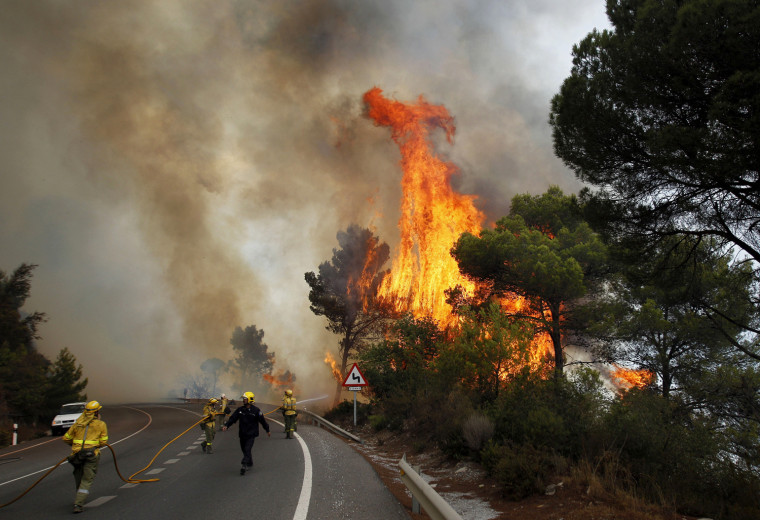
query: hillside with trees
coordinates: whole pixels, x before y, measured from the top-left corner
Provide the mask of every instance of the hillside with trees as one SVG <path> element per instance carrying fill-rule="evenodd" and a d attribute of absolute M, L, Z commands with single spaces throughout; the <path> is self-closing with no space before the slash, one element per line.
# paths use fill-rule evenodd
<path fill-rule="evenodd" d="M 0 270 L 0 445 L 6 445 L 10 443 L 13 422 L 26 426 L 31 435 L 49 430 L 49 423 L 64 403 L 86 400 L 85 390 L 88 379 L 82 379 L 83 367 L 66 347 L 60 350 L 56 359 L 52 362 L 36 349 L 35 340 L 39 339 L 38 326 L 47 319 L 43 312 L 24 313 L 22 308 L 31 293 L 33 264 L 22 264 L 10 274 Z"/>

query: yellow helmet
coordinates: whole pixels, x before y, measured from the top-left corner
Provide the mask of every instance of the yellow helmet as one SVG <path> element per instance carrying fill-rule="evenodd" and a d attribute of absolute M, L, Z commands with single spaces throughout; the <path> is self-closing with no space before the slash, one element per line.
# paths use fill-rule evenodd
<path fill-rule="evenodd" d="M 290 397 L 293 393 L 292 390 L 288 389 L 286 391 L 285 389 L 285 394 Z"/>
<path fill-rule="evenodd" d="M 253 392 L 247 391 L 242 396 L 243 399 L 248 401 L 251 404 L 255 402 L 255 396 Z"/>
<path fill-rule="evenodd" d="M 215 398 L 212 398 L 208 400 L 209 404 L 215 404 L 219 401 Z"/>
<path fill-rule="evenodd" d="M 91 412 L 91 413 L 99 411 L 102 407 L 98 401 L 93 400 L 86 404 L 85 409 L 86 412 Z"/>

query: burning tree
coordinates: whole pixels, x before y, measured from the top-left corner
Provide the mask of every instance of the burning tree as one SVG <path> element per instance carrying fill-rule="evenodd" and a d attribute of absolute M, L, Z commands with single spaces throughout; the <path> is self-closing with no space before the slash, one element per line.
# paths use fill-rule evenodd
<path fill-rule="evenodd" d="M 596 336 L 604 356 L 610 361 L 641 367 L 644 371 L 630 371 L 618 367 L 613 376 L 623 381 L 625 387 L 657 384 L 662 397 L 668 399 L 672 391 L 700 393 L 700 380 L 723 364 L 737 364 L 732 358 L 733 344 L 741 334 L 741 326 L 725 321 L 718 321 L 705 307 L 716 309 L 717 314 L 740 316 L 739 322 L 744 322 L 754 310 L 748 304 L 752 281 L 751 266 L 732 264 L 730 255 L 724 254 L 714 241 L 675 234 L 645 255 L 635 248 L 621 260 L 623 272 L 610 280 L 610 289 L 595 308 L 595 322 L 588 332 Z"/>
<path fill-rule="evenodd" d="M 549 336 L 553 347 L 555 373 L 558 377 L 563 372 L 564 360 L 563 336 L 570 327 L 573 310 L 587 293 L 592 282 L 604 264 L 607 253 L 602 242 L 573 208 L 577 204 L 574 196 L 566 197 L 558 187 L 552 187 L 545 194 L 535 197 L 525 195 L 513 197 L 511 213 L 497 222 L 495 229 L 483 229 L 477 237 L 469 232 L 462 235 L 452 250 L 462 272 L 472 279 L 491 288 L 494 293 L 513 300 L 517 297 L 522 299 L 511 311 L 513 318 L 535 324 L 538 331 Z"/>
<path fill-rule="evenodd" d="M 328 321 L 327 330 L 341 335 L 339 350 L 340 364 L 340 373 L 344 375 L 349 357 L 358 349 L 362 342 L 375 334 L 379 325 L 389 316 L 389 311 L 376 296 L 378 288 L 387 272 L 381 269 L 389 257 L 389 247 L 374 236 L 370 230 L 352 224 L 345 232 L 341 231 L 336 236 L 341 249 L 333 249 L 332 261 L 319 264 L 318 274 L 311 272 L 305 273 L 305 279 L 311 289 L 309 294 L 310 308 L 315 315 L 326 317 Z M 335 402 L 337 406 L 342 385 L 340 379 L 337 383 Z"/>
<path fill-rule="evenodd" d="M 401 233 L 400 245 L 394 257 L 390 275 L 383 279 L 379 295 L 400 313 L 411 312 L 417 317 L 430 316 L 444 326 L 453 324 L 456 318 L 446 300 L 446 290 L 460 285 L 467 292 L 473 292 L 473 283 L 463 277 L 449 251 L 461 233 L 479 231 L 485 216 L 474 206 L 474 196 L 457 193 L 451 185 L 451 178 L 459 172 L 456 166 L 443 160 L 435 153 L 430 142 L 430 133 L 436 130 L 444 131 L 448 142 L 452 141 L 455 130 L 453 118 L 444 106 L 430 104 L 421 95 L 416 103 L 404 103 L 385 98 L 380 88 L 374 88 L 364 94 L 368 116 L 379 126 L 390 127 L 392 139 L 398 144 L 401 153 L 402 181 L 402 211 L 398 226 Z"/>

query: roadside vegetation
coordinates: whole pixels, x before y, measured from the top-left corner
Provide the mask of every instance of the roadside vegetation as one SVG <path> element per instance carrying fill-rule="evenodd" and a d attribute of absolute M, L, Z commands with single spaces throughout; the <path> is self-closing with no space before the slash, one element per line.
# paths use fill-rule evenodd
<path fill-rule="evenodd" d="M 565 195 L 556 185 L 542 195 L 515 195 L 509 214 L 478 234 L 464 233 L 450 250 L 460 269 L 479 288 L 473 296 L 454 286 L 447 294 L 459 324 L 445 328 L 425 317 L 387 313 L 380 328 L 340 347 L 359 363 L 370 385 L 357 417 L 375 429 L 412 433 L 421 450 L 434 444 L 453 458 L 477 459 L 501 484 L 504 495 L 516 500 L 541 492 L 559 476 L 585 488 L 587 496 L 609 498 L 642 512 L 648 509 L 720 519 L 760 518 L 760 124 L 760 6 L 751 0 L 608 0 L 607 9 L 613 30 L 594 31 L 573 48 L 573 69 L 550 105 L 555 151 L 587 187 L 577 195 Z M 330 301 L 346 303 L 352 277 L 347 276 L 342 291 L 333 290 Z M 335 418 L 352 412 L 352 405 L 344 401 L 329 413 Z M 355 314 L 368 306 L 346 305 Z M 372 272 L 382 277 L 382 265 L 375 265 Z"/>

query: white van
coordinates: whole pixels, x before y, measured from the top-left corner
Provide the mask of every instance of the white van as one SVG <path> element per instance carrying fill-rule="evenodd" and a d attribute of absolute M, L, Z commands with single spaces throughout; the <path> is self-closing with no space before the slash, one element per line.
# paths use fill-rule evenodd
<path fill-rule="evenodd" d="M 85 408 L 86 402 L 77 402 L 75 403 L 68 403 L 63 405 L 58 415 L 56 415 L 51 424 L 52 436 L 63 435 L 82 413 Z"/>

